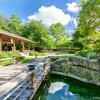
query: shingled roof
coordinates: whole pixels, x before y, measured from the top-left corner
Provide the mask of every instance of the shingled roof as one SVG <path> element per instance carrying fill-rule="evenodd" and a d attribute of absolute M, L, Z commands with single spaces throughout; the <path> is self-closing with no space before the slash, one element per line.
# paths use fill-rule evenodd
<path fill-rule="evenodd" d="M 34 42 L 28 39 L 18 35 L 11 33 L 6 31 L 0 30 L 0 35 L 4 35 L 7 36 L 18 39 L 29 42 L 34 43 Z"/>

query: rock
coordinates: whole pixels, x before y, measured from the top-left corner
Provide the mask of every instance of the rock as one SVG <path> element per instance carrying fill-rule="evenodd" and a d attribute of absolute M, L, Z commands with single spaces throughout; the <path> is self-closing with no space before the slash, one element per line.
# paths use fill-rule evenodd
<path fill-rule="evenodd" d="M 89 59 L 80 57 L 81 58 L 77 57 L 71 57 L 73 58 L 69 58 L 69 62 L 73 65 L 78 66 L 83 66 L 83 67 L 92 69 L 97 70 L 99 69 L 97 62 L 94 63 L 94 62 Z"/>
<path fill-rule="evenodd" d="M 63 71 L 64 69 L 63 70 L 63 66 L 61 66 L 62 63 L 66 63 L 67 65 L 68 62 L 68 58 L 60 58 L 56 60 L 51 64 L 51 71 L 52 69 L 58 71 Z"/>

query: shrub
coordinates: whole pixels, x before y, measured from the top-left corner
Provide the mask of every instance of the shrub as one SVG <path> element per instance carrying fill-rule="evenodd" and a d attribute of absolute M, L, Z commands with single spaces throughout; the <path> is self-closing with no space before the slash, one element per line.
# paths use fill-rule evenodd
<path fill-rule="evenodd" d="M 91 49 L 87 48 L 88 49 L 84 49 L 80 51 L 79 50 L 79 55 L 83 56 L 84 57 L 88 57 L 88 54 L 93 52 L 95 50 Z"/>
<path fill-rule="evenodd" d="M 90 52 L 92 53 L 88 53 L 87 56 L 91 59 L 96 59 L 97 57 L 96 52 Z"/>
<path fill-rule="evenodd" d="M 22 61 L 22 63 L 29 63 L 36 60 L 35 58 L 24 58 Z"/>

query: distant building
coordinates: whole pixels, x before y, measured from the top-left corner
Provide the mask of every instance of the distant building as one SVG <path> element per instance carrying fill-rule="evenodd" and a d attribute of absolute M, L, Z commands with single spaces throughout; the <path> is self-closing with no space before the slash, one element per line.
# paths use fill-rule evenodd
<path fill-rule="evenodd" d="M 14 51 L 18 50 L 23 52 L 27 50 L 33 49 L 34 42 L 21 36 L 14 34 L 1 30 L 0 31 L 0 52 L 5 51 Z"/>

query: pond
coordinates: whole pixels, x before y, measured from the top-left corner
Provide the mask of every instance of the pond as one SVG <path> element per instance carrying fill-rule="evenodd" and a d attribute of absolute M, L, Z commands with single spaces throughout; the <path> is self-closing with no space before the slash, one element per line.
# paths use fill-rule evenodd
<path fill-rule="evenodd" d="M 95 86 L 90 84 L 87 84 L 71 78 L 58 75 L 53 74 L 48 77 L 50 78 L 46 78 L 49 80 L 45 80 L 41 85 L 34 97 L 33 100 L 100 100 L 100 87 Z"/>

